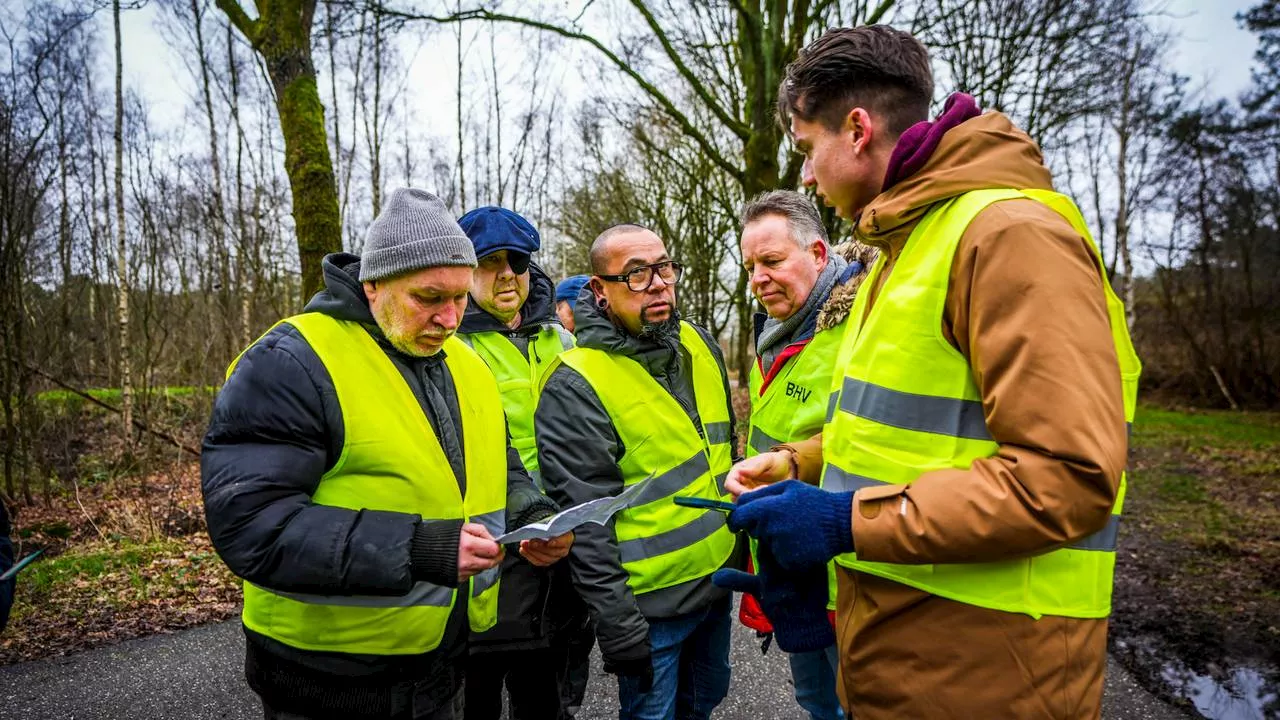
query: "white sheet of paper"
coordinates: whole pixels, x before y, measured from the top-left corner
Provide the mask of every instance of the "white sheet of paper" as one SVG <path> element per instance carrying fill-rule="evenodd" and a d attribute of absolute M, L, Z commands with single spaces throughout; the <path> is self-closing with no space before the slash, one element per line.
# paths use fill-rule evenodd
<path fill-rule="evenodd" d="M 653 477 L 652 475 L 644 480 L 626 489 L 617 496 L 596 499 L 564 510 L 551 517 L 539 522 L 529 524 L 500 536 L 495 540 L 500 544 L 507 544 L 532 539 L 549 539 L 558 537 L 586 523 L 606 524 L 613 515 L 625 508 L 639 495 Z"/>

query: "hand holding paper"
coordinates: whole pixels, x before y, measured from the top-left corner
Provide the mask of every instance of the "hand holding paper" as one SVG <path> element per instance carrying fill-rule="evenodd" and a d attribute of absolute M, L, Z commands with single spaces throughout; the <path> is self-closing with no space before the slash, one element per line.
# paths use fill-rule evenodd
<path fill-rule="evenodd" d="M 628 506 L 639 497 L 653 476 L 646 479 L 627 488 L 617 496 L 598 498 L 567 509 L 545 520 L 529 524 L 500 536 L 495 540 L 500 544 L 509 544 L 527 540 L 549 540 L 565 535 L 580 526 L 589 523 L 605 525 L 612 516 Z"/>
<path fill-rule="evenodd" d="M 574 534 L 570 532 L 558 537 L 546 540 L 540 539 L 521 540 L 519 550 L 521 556 L 534 565 L 540 567 L 546 567 L 562 559 L 568 554 L 574 539 Z"/>

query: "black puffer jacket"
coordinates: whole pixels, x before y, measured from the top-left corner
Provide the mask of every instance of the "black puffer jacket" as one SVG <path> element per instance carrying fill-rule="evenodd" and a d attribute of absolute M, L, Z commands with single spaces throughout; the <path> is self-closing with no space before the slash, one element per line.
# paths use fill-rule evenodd
<path fill-rule="evenodd" d="M 562 364 L 549 375 L 534 416 L 542 477 L 547 493 L 561 505 L 567 506 L 621 493 L 624 484 L 618 465 L 626 450 L 598 396 L 580 373 Z M 601 651 L 606 655 L 623 654 L 648 637 L 648 618 L 670 618 L 703 608 L 728 594 L 711 583 L 710 575 L 635 597 L 627 583 L 612 526 L 586 525 L 578 529 L 568 560 L 574 583 L 595 618 Z M 629 357 L 642 365 L 658 383 L 680 403 L 695 424 L 699 425 L 689 358 L 680 345 L 678 327 L 670 324 L 639 338 L 618 329 L 596 305 L 590 289 L 584 287 L 574 307 L 578 346 L 591 347 Z M 695 325 L 721 365 L 726 397 L 730 391 L 719 346 L 705 329 Z M 741 542 L 725 565 L 741 568 L 743 555 Z M 733 431 L 733 408 L 730 400 L 731 438 L 737 436 Z"/>
<path fill-rule="evenodd" d="M 549 644 L 555 632 L 572 624 L 580 625 L 586 609 L 572 586 L 566 562 L 560 562 L 548 568 L 539 568 L 525 561 L 514 548 L 509 548 L 502 568 L 502 582 L 500 587 L 498 622 L 491 630 L 471 636 L 471 654 L 539 648 Z M 530 338 L 551 324 L 560 329 L 560 323 L 555 313 L 554 284 L 539 266 L 531 263 L 529 294 L 521 308 L 521 325 L 514 331 L 470 299 L 459 332 L 460 338 L 473 333 L 494 332 L 503 334 L 527 359 Z M 512 518 L 511 528 L 537 521 L 550 514 L 545 511 L 520 518 Z M 495 374 L 502 380 L 502 368 L 494 368 Z M 526 367 L 515 370 L 527 376 L 529 371 Z"/>
<path fill-rule="evenodd" d="M 323 363 L 295 328 L 283 323 L 267 333 L 245 352 L 218 396 L 202 452 L 202 486 L 210 536 L 221 557 L 236 574 L 256 584 L 280 591 L 328 594 L 406 594 L 418 580 L 454 586 L 461 521 L 424 521 L 416 514 L 348 509 L 312 504 L 311 498 L 323 475 L 338 459 L 344 443 L 343 419 L 333 383 Z M 308 714 L 319 704 L 360 714 L 377 714 L 404 701 L 403 694 L 432 695 L 456 689 L 455 660 L 466 653 L 465 593 L 460 594 L 439 649 L 419 656 L 376 656 L 310 652 L 293 648 L 248 630 L 247 674 L 251 685 L 278 710 Z M 326 256 L 323 265 L 326 286 L 305 309 L 364 324 L 379 343 L 421 403 L 460 484 L 466 482 L 457 392 L 441 353 L 427 358 L 409 357 L 392 348 L 378 330 L 358 279 L 359 259 L 352 254 Z M 538 506 L 555 511 L 526 475 L 516 452 L 508 444 L 508 521 Z M 360 679 L 334 684 L 333 675 Z"/>

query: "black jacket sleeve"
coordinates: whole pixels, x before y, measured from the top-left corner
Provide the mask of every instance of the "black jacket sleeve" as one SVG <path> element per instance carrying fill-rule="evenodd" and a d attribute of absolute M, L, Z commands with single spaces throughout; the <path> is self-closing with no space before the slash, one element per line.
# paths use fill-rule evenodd
<path fill-rule="evenodd" d="M 570 367 L 562 365 L 552 371 L 541 394 L 535 414 L 535 427 L 542 477 L 548 494 L 564 508 L 599 498 L 617 495 L 623 490 L 623 480 L 616 464 L 624 449 L 609 417 L 598 397 L 584 378 Z M 597 634 L 602 654 L 608 657 L 647 641 L 648 624 L 638 608 L 621 563 L 613 526 L 588 524 L 576 529 L 575 541 L 568 558 L 574 584 L 597 622 Z"/>
<path fill-rule="evenodd" d="M 537 522 L 558 512 L 560 508 L 557 503 L 542 493 L 534 483 L 524 466 L 518 451 L 510 443 L 510 438 L 508 433 L 507 458 L 507 484 L 506 527 L 508 532 L 533 522 Z"/>
<path fill-rule="evenodd" d="M 218 396 L 202 451 L 202 487 L 210 539 L 233 572 L 251 582 L 276 590 L 330 594 L 406 594 L 418 578 L 445 585 L 456 585 L 456 557 L 460 521 L 422 522 L 417 514 L 349 509 L 313 504 L 311 498 L 323 475 L 339 455 L 343 438 L 342 418 L 332 381 L 314 351 L 291 326 L 281 324 L 245 352 Z M 437 550 L 430 562 L 417 562 L 418 571 L 411 570 L 411 546 L 416 546 L 420 550 Z M 425 566 L 435 568 L 429 575 L 420 570 Z"/>

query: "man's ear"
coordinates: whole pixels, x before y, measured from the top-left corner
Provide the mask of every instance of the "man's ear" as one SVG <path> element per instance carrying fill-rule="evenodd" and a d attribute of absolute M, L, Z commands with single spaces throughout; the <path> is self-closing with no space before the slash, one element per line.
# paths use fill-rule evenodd
<path fill-rule="evenodd" d="M 595 302 L 598 308 L 604 309 L 608 307 L 608 302 L 605 294 L 603 281 L 596 277 L 592 277 L 588 285 L 593 293 Z"/>
<path fill-rule="evenodd" d="M 824 267 L 829 258 L 829 248 L 828 244 L 820 239 L 815 239 L 811 244 L 810 251 L 816 261 L 820 267 Z"/>
<path fill-rule="evenodd" d="M 863 107 L 853 107 L 845 117 L 841 128 L 848 138 L 855 155 L 865 152 L 870 148 L 875 132 L 872 119 L 869 113 Z"/>
<path fill-rule="evenodd" d="M 365 295 L 368 300 L 373 301 L 378 295 L 377 281 L 364 281 L 362 284 Z"/>

